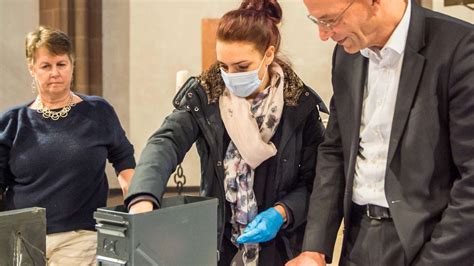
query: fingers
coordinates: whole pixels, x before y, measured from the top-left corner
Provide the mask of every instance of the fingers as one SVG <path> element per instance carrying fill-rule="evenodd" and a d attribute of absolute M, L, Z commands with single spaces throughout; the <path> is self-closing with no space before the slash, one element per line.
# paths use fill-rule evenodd
<path fill-rule="evenodd" d="M 249 230 L 249 231 L 243 234 L 237 239 L 237 243 L 241 244 L 248 243 L 258 243 L 260 232 L 261 234 L 261 230 L 257 229 L 252 229 L 254 230 Z"/>
<path fill-rule="evenodd" d="M 257 226 L 262 220 L 262 215 L 260 214 L 258 215 L 249 223 L 244 231 L 245 234 L 245 231 L 250 230 L 251 230 L 257 227 Z"/>
<path fill-rule="evenodd" d="M 274 208 L 270 208 L 265 211 L 257 215 L 247 226 L 243 232 L 243 234 L 237 239 L 237 243 L 241 244 L 246 243 L 257 243 L 269 241 L 275 237 L 284 221 L 282 215 Z"/>

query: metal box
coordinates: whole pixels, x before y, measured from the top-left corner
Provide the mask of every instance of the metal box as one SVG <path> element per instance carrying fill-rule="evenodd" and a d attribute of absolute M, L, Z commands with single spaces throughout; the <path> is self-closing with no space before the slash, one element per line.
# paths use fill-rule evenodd
<path fill-rule="evenodd" d="M 0 265 L 46 265 L 45 248 L 46 250 L 46 209 L 34 207 L 29 208 L 0 212 Z"/>
<path fill-rule="evenodd" d="M 169 265 L 173 266 L 196 265 L 217 265 L 217 208 L 218 200 L 214 198 L 187 196 L 176 196 L 163 199 L 161 208 L 148 213 L 136 214 L 128 214 L 124 206 L 108 208 L 99 208 L 94 214 L 98 236 L 97 245 L 97 265 L 134 265 L 138 266 L 153 265 Z"/>

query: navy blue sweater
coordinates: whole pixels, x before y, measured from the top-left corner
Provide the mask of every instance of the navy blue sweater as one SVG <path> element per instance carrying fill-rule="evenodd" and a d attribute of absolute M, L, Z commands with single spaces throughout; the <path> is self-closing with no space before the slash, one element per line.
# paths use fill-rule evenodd
<path fill-rule="evenodd" d="M 72 108 L 67 117 L 55 121 L 43 118 L 41 114 L 29 108 L 27 104 L 16 107 L 2 114 L 0 118 L 0 184 L 7 187 L 5 203 L 7 209 L 17 209 L 35 206 L 47 208 L 47 234 L 67 231 L 94 228 L 93 212 L 99 207 L 105 206 L 108 193 L 108 184 L 105 172 L 106 158 L 111 162 L 117 173 L 135 167 L 134 152 L 133 147 L 127 139 L 116 114 L 111 105 L 100 97 L 79 95 L 84 100 Z"/>

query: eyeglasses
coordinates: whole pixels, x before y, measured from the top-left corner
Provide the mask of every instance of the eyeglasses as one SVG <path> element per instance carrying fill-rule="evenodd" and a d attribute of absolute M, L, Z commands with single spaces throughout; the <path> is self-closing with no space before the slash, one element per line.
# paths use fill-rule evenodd
<path fill-rule="evenodd" d="M 319 26 L 332 30 L 332 27 L 336 25 L 345 13 L 352 5 L 355 1 L 356 0 L 352 0 L 346 7 L 342 12 L 337 15 L 334 19 L 328 20 L 321 20 L 316 18 L 310 14 L 307 15 L 307 16 L 311 21 Z"/>

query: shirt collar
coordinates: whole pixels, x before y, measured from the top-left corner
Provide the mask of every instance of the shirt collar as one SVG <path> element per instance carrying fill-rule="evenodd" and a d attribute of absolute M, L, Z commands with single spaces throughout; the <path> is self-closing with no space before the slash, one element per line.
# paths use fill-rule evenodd
<path fill-rule="evenodd" d="M 408 0 L 408 4 L 404 14 L 400 22 L 397 26 L 394 31 L 385 45 L 382 49 L 382 51 L 387 50 L 387 48 L 391 49 L 400 55 L 402 55 L 404 51 L 406 46 L 406 42 L 408 34 L 410 20 L 411 14 L 411 0 Z M 378 56 L 380 56 L 379 53 L 375 53 L 374 51 L 369 48 L 364 48 L 359 52 L 365 57 L 370 58 L 370 54 L 374 53 Z"/>

